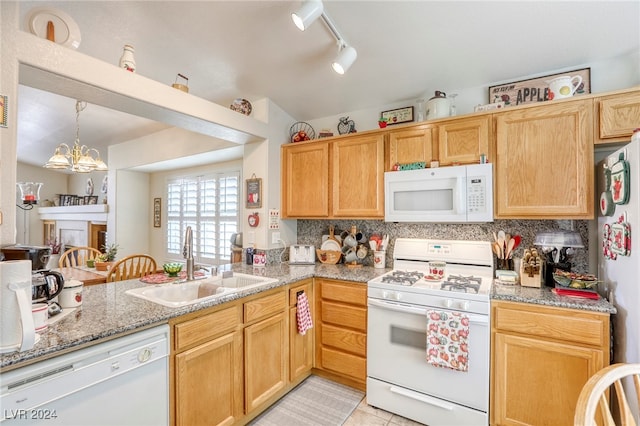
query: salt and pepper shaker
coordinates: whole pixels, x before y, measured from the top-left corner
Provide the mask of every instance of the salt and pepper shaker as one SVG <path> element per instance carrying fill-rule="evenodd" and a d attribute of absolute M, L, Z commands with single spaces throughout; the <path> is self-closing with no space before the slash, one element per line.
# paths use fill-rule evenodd
<path fill-rule="evenodd" d="M 125 45 L 124 50 L 119 62 L 119 66 L 131 72 L 135 73 L 136 69 L 136 65 L 134 57 L 134 47 L 130 45 Z"/>

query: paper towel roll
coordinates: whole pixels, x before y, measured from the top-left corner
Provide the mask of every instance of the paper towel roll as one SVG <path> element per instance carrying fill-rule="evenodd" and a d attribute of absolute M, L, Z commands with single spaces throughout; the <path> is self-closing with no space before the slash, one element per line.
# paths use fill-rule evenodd
<path fill-rule="evenodd" d="M 0 261 L 0 352 L 9 352 L 19 350 L 27 350 L 33 348 L 35 341 L 35 327 L 31 313 L 31 290 L 32 268 L 30 260 Z"/>

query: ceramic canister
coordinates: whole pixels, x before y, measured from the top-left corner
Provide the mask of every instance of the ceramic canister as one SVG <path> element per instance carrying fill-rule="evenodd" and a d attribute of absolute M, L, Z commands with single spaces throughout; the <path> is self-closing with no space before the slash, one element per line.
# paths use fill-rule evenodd
<path fill-rule="evenodd" d="M 82 304 L 83 282 L 78 280 L 73 279 L 65 281 L 63 290 L 59 295 L 59 303 L 62 308 L 74 308 L 79 306 Z"/>

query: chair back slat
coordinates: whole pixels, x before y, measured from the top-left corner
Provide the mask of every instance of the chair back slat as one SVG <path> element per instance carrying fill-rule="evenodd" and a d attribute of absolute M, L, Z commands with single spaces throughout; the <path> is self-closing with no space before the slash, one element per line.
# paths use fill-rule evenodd
<path fill-rule="evenodd" d="M 94 259 L 102 253 L 98 250 L 91 247 L 74 247 L 65 251 L 60 257 L 58 265 L 60 268 L 67 267 L 72 267 L 85 266 L 88 259 Z"/>
<path fill-rule="evenodd" d="M 157 263 L 151 256 L 144 254 L 135 254 L 126 257 L 116 262 L 109 270 L 107 277 L 107 282 L 112 282 L 137 278 L 154 273 L 157 269 Z"/>

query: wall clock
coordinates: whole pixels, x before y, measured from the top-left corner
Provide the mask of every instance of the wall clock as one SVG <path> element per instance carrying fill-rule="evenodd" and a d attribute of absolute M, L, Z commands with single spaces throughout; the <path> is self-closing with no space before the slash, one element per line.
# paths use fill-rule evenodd
<path fill-rule="evenodd" d="M 259 223 L 259 217 L 258 212 L 256 212 L 254 213 L 249 215 L 248 218 L 248 222 L 251 227 L 257 227 Z"/>

